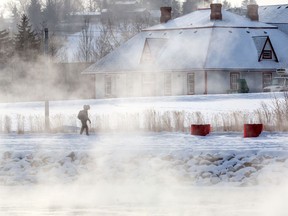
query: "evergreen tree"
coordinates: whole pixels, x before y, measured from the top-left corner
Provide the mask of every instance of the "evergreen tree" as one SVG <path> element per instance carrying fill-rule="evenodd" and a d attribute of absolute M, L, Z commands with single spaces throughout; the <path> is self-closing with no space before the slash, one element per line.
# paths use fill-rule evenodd
<path fill-rule="evenodd" d="M 9 32 L 7 30 L 3 30 L 1 31 L 0 32 L 0 63 L 7 63 L 8 59 L 13 55 L 13 43 L 12 39 L 9 35 Z"/>
<path fill-rule="evenodd" d="M 46 22 L 49 29 L 53 31 L 56 25 L 58 24 L 59 20 L 59 16 L 60 16 L 58 12 L 61 8 L 57 3 L 51 0 L 47 0 L 46 6 L 43 11 L 44 18 L 44 22 Z"/>
<path fill-rule="evenodd" d="M 197 10 L 198 2 L 198 0 L 197 1 L 191 0 L 185 0 L 187 1 L 183 2 L 182 8 L 183 8 L 182 10 L 184 15 L 192 12 L 193 11 Z"/>
<path fill-rule="evenodd" d="M 40 40 L 37 35 L 32 29 L 31 25 L 30 25 L 28 17 L 24 14 L 21 18 L 20 22 L 17 26 L 18 30 L 18 32 L 15 37 L 15 50 L 19 56 L 23 58 L 25 60 L 30 60 L 35 59 L 40 52 Z"/>
<path fill-rule="evenodd" d="M 28 7 L 28 16 L 34 30 L 36 29 L 40 29 L 40 25 L 42 22 L 42 17 L 41 6 L 39 0 L 31 0 L 30 5 Z"/>

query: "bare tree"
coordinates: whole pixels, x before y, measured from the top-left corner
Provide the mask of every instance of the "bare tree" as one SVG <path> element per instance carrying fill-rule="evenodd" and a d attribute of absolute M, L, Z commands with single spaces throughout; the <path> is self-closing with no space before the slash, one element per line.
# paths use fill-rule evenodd
<path fill-rule="evenodd" d="M 82 29 L 81 36 L 78 44 L 78 48 L 76 54 L 76 59 L 77 59 L 82 62 L 89 62 L 93 61 L 94 40 L 93 32 L 91 31 L 89 19 L 85 19 L 84 21 L 84 25 Z"/>
<path fill-rule="evenodd" d="M 230 9 L 231 7 L 231 3 L 226 0 L 224 0 L 222 3 L 224 9 Z"/>
<path fill-rule="evenodd" d="M 243 0 L 241 4 L 242 6 L 242 8 L 247 8 L 247 5 L 252 4 L 257 4 L 256 0 Z"/>
<path fill-rule="evenodd" d="M 56 57 L 59 50 L 63 47 L 64 41 L 61 37 L 58 37 L 54 34 L 56 33 L 52 33 L 49 37 L 49 41 L 48 52 L 51 57 Z"/>
<path fill-rule="evenodd" d="M 89 0 L 88 2 L 87 9 L 88 7 L 88 11 L 93 12 L 94 12 L 100 9 L 101 7 L 101 0 Z"/>
<path fill-rule="evenodd" d="M 113 25 L 109 22 L 100 26 L 99 25 L 100 34 L 96 39 L 93 53 L 95 60 L 98 60 L 105 56 L 121 44 L 115 35 L 113 29 Z"/>

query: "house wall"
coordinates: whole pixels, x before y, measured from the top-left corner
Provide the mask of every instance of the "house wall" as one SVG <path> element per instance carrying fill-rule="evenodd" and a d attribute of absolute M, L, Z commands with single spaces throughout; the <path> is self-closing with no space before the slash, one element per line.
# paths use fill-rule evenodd
<path fill-rule="evenodd" d="M 251 93 L 256 92 L 262 92 L 263 90 L 263 73 L 262 71 L 258 72 L 252 72 L 246 71 L 248 72 L 242 71 L 221 71 L 223 72 L 215 71 L 211 71 L 207 72 L 208 79 L 207 82 L 208 89 L 207 93 L 210 94 L 224 94 L 230 91 L 230 73 L 233 72 L 237 72 L 241 75 L 240 76 L 241 79 L 245 79 L 249 88 L 249 92 Z M 271 76 L 274 76 L 273 72 Z"/>
<path fill-rule="evenodd" d="M 195 71 L 195 94 L 205 94 L 205 71 Z"/>
<path fill-rule="evenodd" d="M 117 75 L 116 73 L 115 82 L 116 82 L 115 85 L 115 90 L 114 94 L 118 97 L 123 97 L 127 96 L 126 79 L 127 79 L 126 74 L 122 73 L 118 73 Z"/>
<path fill-rule="evenodd" d="M 113 82 L 112 94 L 108 97 L 128 97 L 151 96 L 181 95 L 188 95 L 188 74 L 194 74 L 194 94 L 205 94 L 205 71 L 177 72 L 160 72 L 126 73 L 115 73 L 107 74 L 113 77 L 112 81 Z M 232 71 L 207 71 L 207 94 L 225 94 L 230 92 L 230 74 L 233 72 L 238 72 L 241 78 L 245 79 L 250 90 L 249 92 L 263 92 L 263 72 L 236 71 L 230 70 Z M 106 98 L 105 91 L 105 74 L 97 74 L 96 77 L 96 93 L 95 91 L 96 98 Z M 171 94 L 167 94 L 165 91 L 165 82 L 164 80 L 165 74 L 171 74 Z M 271 74 L 274 76 L 275 72 Z"/>
<path fill-rule="evenodd" d="M 95 81 L 96 82 L 95 85 L 95 92 L 96 98 L 105 98 L 105 81 L 104 77 L 105 78 L 104 74 L 96 74 Z"/>
<path fill-rule="evenodd" d="M 187 75 L 185 73 L 177 72 L 172 72 L 172 95 L 183 95 L 185 91 L 187 88 L 185 84 L 186 82 L 187 84 Z"/>
<path fill-rule="evenodd" d="M 223 94 L 228 92 L 230 88 L 230 74 L 229 72 L 221 71 L 207 71 L 207 93 L 210 94 Z"/>

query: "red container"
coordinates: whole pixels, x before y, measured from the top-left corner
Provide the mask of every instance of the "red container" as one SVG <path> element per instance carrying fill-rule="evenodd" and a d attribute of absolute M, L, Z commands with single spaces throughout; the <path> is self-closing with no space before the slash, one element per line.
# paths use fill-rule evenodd
<path fill-rule="evenodd" d="M 210 125 L 211 124 L 192 124 L 191 127 L 191 133 L 192 135 L 205 136 L 210 133 L 211 128 Z"/>
<path fill-rule="evenodd" d="M 261 133 L 263 129 L 263 124 L 244 124 L 244 137 L 258 137 Z"/>

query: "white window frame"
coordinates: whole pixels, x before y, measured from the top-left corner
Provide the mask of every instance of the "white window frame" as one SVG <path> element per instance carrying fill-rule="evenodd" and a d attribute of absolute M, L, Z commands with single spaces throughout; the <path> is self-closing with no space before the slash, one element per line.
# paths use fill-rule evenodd
<path fill-rule="evenodd" d="M 195 93 L 195 73 L 188 73 L 187 76 L 187 94 L 190 95 L 194 95 Z"/>
<path fill-rule="evenodd" d="M 107 97 L 111 97 L 112 95 L 112 83 L 113 85 L 112 81 L 113 83 L 112 79 L 112 75 L 105 75 L 105 96 Z"/>
<path fill-rule="evenodd" d="M 230 75 L 230 89 L 234 91 L 235 91 L 239 89 L 239 84 L 238 79 L 240 79 L 240 73 L 238 72 L 231 72 Z"/>
<path fill-rule="evenodd" d="M 267 86 L 271 85 L 272 81 L 272 72 L 263 72 L 262 77 L 263 88 Z"/>

